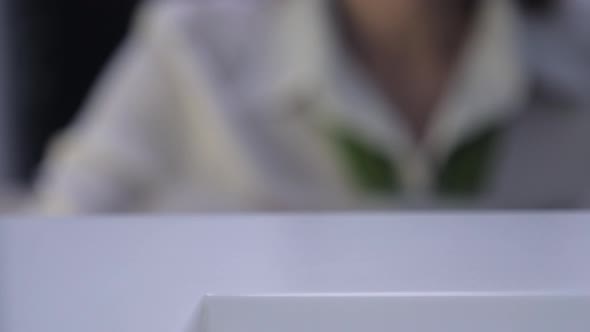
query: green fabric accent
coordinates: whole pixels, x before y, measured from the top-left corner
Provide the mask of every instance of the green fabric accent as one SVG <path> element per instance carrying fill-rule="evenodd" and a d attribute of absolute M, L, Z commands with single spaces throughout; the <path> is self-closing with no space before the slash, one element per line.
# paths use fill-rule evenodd
<path fill-rule="evenodd" d="M 438 171 L 435 188 L 438 193 L 444 195 L 474 195 L 480 193 L 487 179 L 494 155 L 496 145 L 501 129 L 495 127 L 462 144 L 453 152 L 448 160 Z M 339 157 L 354 183 L 360 190 L 373 193 L 396 193 L 402 190 L 398 171 L 393 161 L 377 148 L 359 138 L 356 134 L 349 130 L 340 129 L 331 131 L 331 137 Z"/>
<path fill-rule="evenodd" d="M 473 195 L 478 193 L 482 190 L 488 175 L 491 164 L 493 158 L 497 140 L 500 132 L 499 128 L 494 128 L 478 135 L 457 148 L 451 155 L 446 164 L 439 170 L 437 182 L 437 191 L 442 194 L 451 195 Z"/>
<path fill-rule="evenodd" d="M 352 132 L 345 130 L 333 130 L 332 135 L 333 141 L 346 169 L 359 189 L 364 191 L 386 193 L 400 191 L 400 182 L 393 164 L 388 157 L 376 148 L 362 141 Z"/>

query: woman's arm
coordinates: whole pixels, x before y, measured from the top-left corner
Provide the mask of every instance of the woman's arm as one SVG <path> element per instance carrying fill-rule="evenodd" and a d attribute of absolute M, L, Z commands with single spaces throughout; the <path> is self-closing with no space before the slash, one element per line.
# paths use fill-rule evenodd
<path fill-rule="evenodd" d="M 175 100 L 165 62 L 158 45 L 153 45 L 150 34 L 140 31 L 132 36 L 106 71 L 77 122 L 53 144 L 40 176 L 37 188 L 36 207 L 44 214 L 71 214 L 113 212 L 122 212 L 140 209 L 145 199 L 167 171 L 170 138 L 175 130 L 170 126 L 174 121 Z M 146 28 L 146 22 L 141 22 L 140 28 Z"/>

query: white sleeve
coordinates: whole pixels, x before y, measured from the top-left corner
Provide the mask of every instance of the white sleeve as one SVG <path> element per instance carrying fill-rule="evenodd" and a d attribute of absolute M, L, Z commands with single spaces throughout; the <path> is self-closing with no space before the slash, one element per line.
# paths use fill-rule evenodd
<path fill-rule="evenodd" d="M 106 71 L 77 122 L 54 142 L 39 176 L 33 211 L 49 215 L 61 215 L 133 211 L 139 209 L 143 201 L 167 172 L 170 136 L 174 130 L 169 126 L 174 120 L 176 105 L 171 80 L 162 56 L 150 41 L 138 36 L 132 36 Z"/>

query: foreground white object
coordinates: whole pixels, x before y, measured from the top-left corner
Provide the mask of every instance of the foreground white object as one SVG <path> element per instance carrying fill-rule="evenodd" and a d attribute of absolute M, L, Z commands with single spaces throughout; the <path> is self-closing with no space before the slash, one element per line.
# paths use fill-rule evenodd
<path fill-rule="evenodd" d="M 470 294 L 371 294 L 243 296 L 211 296 L 204 300 L 200 325 L 192 331 L 199 332 L 391 332 L 503 332 L 507 331 L 526 332 L 587 332 L 590 327 L 590 297 L 579 294 L 510 294 L 506 293 Z"/>
<path fill-rule="evenodd" d="M 484 291 L 590 291 L 590 214 L 439 214 L 419 215 L 337 215 L 246 216 L 242 215 L 224 216 L 39 220 L 16 219 L 0 221 L 0 332 L 173 332 L 185 330 L 205 294 L 306 293 L 441 291 L 479 292 Z"/>

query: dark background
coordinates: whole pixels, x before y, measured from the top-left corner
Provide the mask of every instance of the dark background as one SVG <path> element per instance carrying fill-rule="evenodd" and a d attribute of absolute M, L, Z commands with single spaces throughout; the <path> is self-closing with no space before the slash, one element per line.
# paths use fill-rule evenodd
<path fill-rule="evenodd" d="M 35 173 L 49 139 L 58 131 L 70 122 L 75 115 L 97 75 L 125 34 L 134 9 L 138 0 L 0 0 L 7 1 L 7 14 L 10 18 L 10 44 L 7 51 L 11 53 L 11 90 L 13 106 L 12 123 L 14 131 L 14 141 L 18 142 L 16 166 L 18 181 L 26 185 L 34 179 Z"/>

